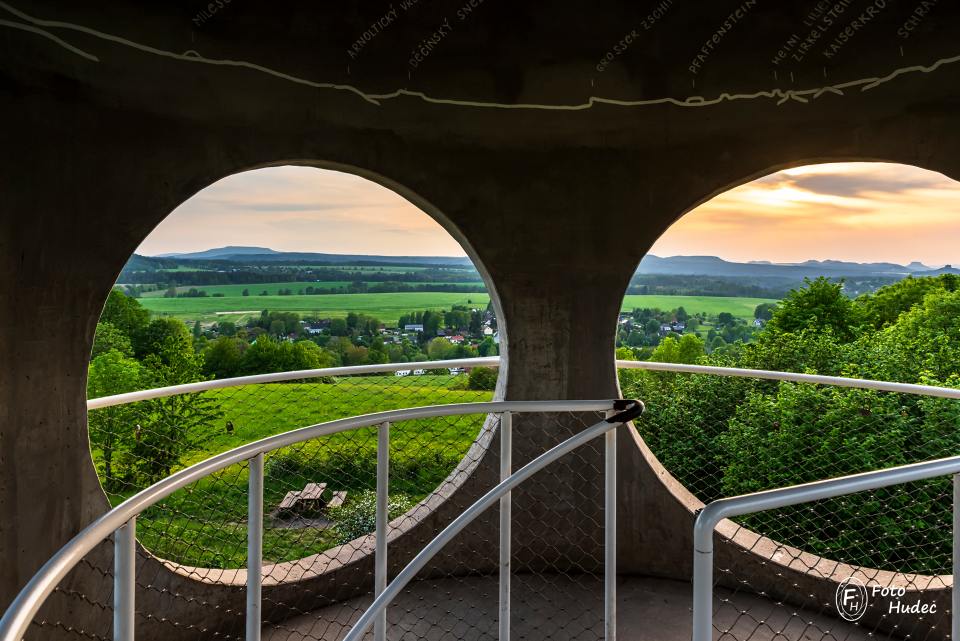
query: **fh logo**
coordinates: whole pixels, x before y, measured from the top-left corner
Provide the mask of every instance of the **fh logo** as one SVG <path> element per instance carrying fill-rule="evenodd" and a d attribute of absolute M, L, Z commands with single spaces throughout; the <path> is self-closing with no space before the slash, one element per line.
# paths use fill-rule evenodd
<path fill-rule="evenodd" d="M 868 592 L 866 586 L 857 579 L 853 577 L 849 577 L 839 584 L 836 594 L 836 606 L 839 613 L 843 619 L 853 622 L 859 620 L 865 612 L 868 604 Z"/>

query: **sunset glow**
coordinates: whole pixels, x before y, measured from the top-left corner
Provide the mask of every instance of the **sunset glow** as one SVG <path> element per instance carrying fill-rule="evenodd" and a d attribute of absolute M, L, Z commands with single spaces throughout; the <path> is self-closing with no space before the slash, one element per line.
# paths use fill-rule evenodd
<path fill-rule="evenodd" d="M 716 255 L 729 260 L 791 262 L 815 259 L 909 262 L 917 259 L 931 265 L 960 264 L 960 184 L 940 174 L 910 166 L 881 163 L 832 163 L 788 169 L 734 188 L 688 213 L 664 234 L 651 250 L 656 255 Z M 210 186 L 177 208 L 143 243 L 138 251 L 149 255 L 200 250 L 227 245 L 257 245 L 277 250 L 398 255 L 465 255 L 461 247 L 437 222 L 393 191 L 352 174 L 301 167 L 279 167 L 233 175 Z"/>
<path fill-rule="evenodd" d="M 777 262 L 797 262 L 809 259 L 835 259 L 865 262 L 888 261 L 903 263 L 919 260 L 931 265 L 960 263 L 957 245 L 960 238 L 960 184 L 940 174 L 910 166 L 881 163 L 829 163 L 785 170 L 732 189 L 691 211 L 671 227 L 650 250 L 657 255 L 716 255 L 733 261 L 766 260 Z"/>

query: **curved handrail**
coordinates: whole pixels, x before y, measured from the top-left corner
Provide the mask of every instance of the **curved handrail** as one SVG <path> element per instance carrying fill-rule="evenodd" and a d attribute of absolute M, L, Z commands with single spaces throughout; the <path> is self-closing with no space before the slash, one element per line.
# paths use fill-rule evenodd
<path fill-rule="evenodd" d="M 715 375 L 735 377 L 758 378 L 791 382 L 805 383 L 913 394 L 946 398 L 960 399 L 960 388 L 956 388 L 843 377 L 807 374 L 769 370 L 724 367 L 645 361 L 616 360 L 617 369 L 641 369 L 651 371 L 678 373 Z"/>
<path fill-rule="evenodd" d="M 413 369 L 434 369 L 460 367 L 499 367 L 500 357 L 474 358 L 351 366 L 290 371 L 211 380 L 150 389 L 91 399 L 86 402 L 88 410 L 177 395 L 254 384 L 274 383 L 332 376 L 341 376 L 371 374 Z"/>
<path fill-rule="evenodd" d="M 44 601 L 73 567 L 102 541 L 137 515 L 179 489 L 224 468 L 276 449 L 319 437 L 354 429 L 407 420 L 464 414 L 484 414 L 508 412 L 573 412 L 607 411 L 622 406 L 623 400 L 570 400 L 566 401 L 502 401 L 440 405 L 384 411 L 316 424 L 265 438 L 217 455 L 179 471 L 131 497 L 87 526 L 47 561 L 12 601 L 0 622 L 0 641 L 19 641 Z"/>
<path fill-rule="evenodd" d="M 351 629 L 343 641 L 358 641 L 373 623 L 375 618 L 447 543 L 486 510 L 490 508 L 502 497 L 552 462 L 616 427 L 641 415 L 644 410 L 643 402 L 631 400 L 632 407 L 616 415 L 609 417 L 569 438 L 537 457 L 496 485 L 457 517 L 416 555 L 364 612 Z"/>
<path fill-rule="evenodd" d="M 826 499 L 948 475 L 954 475 L 954 535 L 953 582 L 954 588 L 960 575 L 960 513 L 958 503 L 960 499 L 960 455 L 936 460 L 900 466 L 720 499 L 707 504 L 699 513 L 694 523 L 693 534 L 694 547 L 693 568 L 693 641 L 709 641 L 712 637 L 714 531 L 722 519 Z M 960 637 L 960 618 L 957 614 L 960 603 L 960 593 L 954 589 L 952 597 L 951 638 Z"/>
<path fill-rule="evenodd" d="M 182 394 L 255 384 L 273 383 L 333 376 L 344 376 L 394 372 L 407 369 L 432 369 L 462 367 L 500 367 L 500 356 L 490 357 L 353 366 L 303 370 L 212 380 L 151 389 L 91 399 L 87 401 L 87 409 L 91 410 Z M 747 378 L 756 378 L 913 394 L 936 397 L 960 399 L 960 389 L 926 385 L 767 370 L 644 361 L 616 360 L 616 368 L 621 369 L 634 369 L 685 374 L 700 374 Z"/>

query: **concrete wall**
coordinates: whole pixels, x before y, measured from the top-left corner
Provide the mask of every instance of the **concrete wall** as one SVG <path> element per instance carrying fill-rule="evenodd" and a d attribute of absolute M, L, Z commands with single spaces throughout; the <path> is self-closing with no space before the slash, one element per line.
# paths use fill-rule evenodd
<path fill-rule="evenodd" d="M 482 5 L 461 20 L 456 8 L 417 4 L 352 57 L 345 52 L 390 6 L 229 3 L 208 18 L 187 2 L 150 6 L 125 0 L 106 8 L 50 1 L 30 2 L 0 16 L 16 26 L 0 25 L 0 177 L 0 523 L 0 608 L 56 549 L 107 506 L 89 458 L 84 401 L 85 367 L 100 308 L 122 265 L 143 238 L 176 206 L 213 181 L 241 170 L 288 163 L 347 168 L 396 188 L 464 239 L 496 288 L 509 337 L 509 365 L 503 393 L 510 399 L 614 397 L 618 394 L 613 358 L 614 330 L 621 297 L 636 264 L 659 235 L 689 208 L 728 188 L 782 167 L 826 160 L 886 160 L 918 165 L 960 178 L 957 115 L 958 64 L 945 64 L 933 73 L 910 72 L 868 91 L 852 88 L 807 101 L 737 100 L 709 106 L 595 104 L 585 109 L 503 109 L 508 104 L 585 105 L 592 94 L 634 100 L 821 86 L 825 82 L 874 77 L 955 54 L 950 22 L 960 11 L 945 5 L 906 43 L 895 34 L 914 4 L 896 3 L 832 60 L 815 53 L 788 68 L 771 66 L 770 57 L 811 8 L 803 3 L 754 8 L 713 49 L 697 74 L 689 71 L 691 59 L 722 23 L 730 8 L 679 5 L 601 74 L 595 65 L 645 13 L 633 3 L 608 1 L 580 7 Z M 689 516 L 670 496 L 636 444 L 624 435 L 620 466 L 622 571 L 687 578 Z M 405 87 L 448 102 L 410 95 L 364 100 L 354 91 L 315 86 L 317 80 L 351 84 L 377 94 Z M 445 20 L 455 27 L 414 69 L 408 59 Z M 237 613 L 226 606 L 204 621 L 212 628 L 235 626 Z M 97 592 L 97 572 L 81 570 L 73 582 L 79 593 Z M 546 420 L 530 451 L 557 438 Z M 67 603 L 52 608 L 50 619 L 82 616 Z M 583 544 L 557 534 L 559 556 Z M 211 587 L 209 599 L 232 599 Z"/>

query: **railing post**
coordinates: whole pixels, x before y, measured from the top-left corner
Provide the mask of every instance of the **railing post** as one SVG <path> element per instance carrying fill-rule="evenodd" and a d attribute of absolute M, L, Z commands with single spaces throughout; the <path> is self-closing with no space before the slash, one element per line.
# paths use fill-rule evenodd
<path fill-rule="evenodd" d="M 605 519 L 604 532 L 605 536 L 604 549 L 605 556 L 604 597 L 605 641 L 615 641 L 617 625 L 616 619 L 617 565 L 617 481 L 616 477 L 617 469 L 617 428 L 612 428 L 604 434 L 605 450 L 605 500 L 604 511 Z M 608 418 L 617 412 L 609 411 L 605 414 Z"/>
<path fill-rule="evenodd" d="M 500 515 L 499 570 L 499 641 L 509 641 L 510 637 L 511 602 L 511 561 L 512 503 L 511 492 L 507 492 L 499 499 Z M 506 480 L 512 474 L 512 414 L 504 411 L 500 416 L 500 482 Z"/>
<path fill-rule="evenodd" d="M 115 531 L 114 540 L 114 555 L 115 559 L 114 576 L 114 606 L 113 637 L 115 641 L 134 641 L 135 635 L 135 584 L 136 562 L 136 518 L 131 518 L 127 523 Z"/>
<path fill-rule="evenodd" d="M 380 425 L 378 432 L 376 498 L 375 567 L 375 596 L 379 596 L 387 587 L 387 538 L 388 512 L 390 423 L 385 422 Z M 375 641 L 386 641 L 386 609 L 384 608 L 378 615 L 374 623 L 374 633 Z"/>
<path fill-rule="evenodd" d="M 960 577 L 960 474 L 953 474 L 953 548 L 952 552 L 953 562 L 953 574 L 951 616 L 951 641 L 957 641 L 960 637 L 960 582 L 957 581 Z"/>
<path fill-rule="evenodd" d="M 261 453 L 249 459 L 248 496 L 248 520 L 246 622 L 246 641 L 259 641 L 261 637 L 262 618 L 261 614 L 262 606 L 261 592 L 262 578 L 262 550 L 264 515 L 263 504 L 264 482 L 264 457 Z"/>
<path fill-rule="evenodd" d="M 712 540 L 704 547 L 708 549 L 701 549 L 695 536 L 694 543 L 693 576 L 693 628 L 692 641 L 711 641 L 712 637 L 713 557 Z"/>

